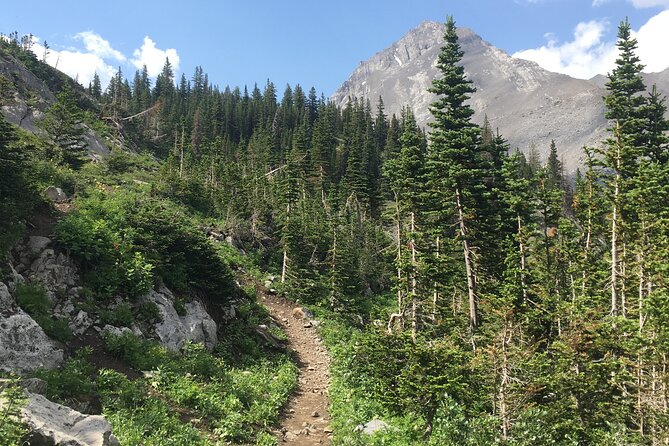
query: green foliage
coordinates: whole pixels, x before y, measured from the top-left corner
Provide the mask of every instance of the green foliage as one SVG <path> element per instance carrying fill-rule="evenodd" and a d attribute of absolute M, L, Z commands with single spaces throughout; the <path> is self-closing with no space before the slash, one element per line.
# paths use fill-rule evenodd
<path fill-rule="evenodd" d="M 157 342 L 144 340 L 131 333 L 128 332 L 118 335 L 107 333 L 104 338 L 107 350 L 113 355 L 125 361 L 137 370 L 150 370 L 155 369 L 164 364 L 169 363 L 173 360 L 173 354 Z"/>
<path fill-rule="evenodd" d="M 145 302 L 140 305 L 136 310 L 138 318 L 147 322 L 153 323 L 157 323 L 162 321 L 162 316 L 160 311 L 158 307 L 155 303 L 151 302 Z M 179 310 L 176 309 L 177 305 L 175 305 L 175 309 L 177 312 L 177 314 L 184 315 L 179 313 Z"/>
<path fill-rule="evenodd" d="M 27 218 L 38 200 L 35 184 L 28 161 L 28 156 L 32 151 L 32 147 L 23 143 L 20 139 L 18 130 L 5 120 L 4 116 L 0 116 L 0 253 L 6 253 L 16 240 L 20 237 Z"/>
<path fill-rule="evenodd" d="M 188 423 L 183 423 L 178 414 L 165 402 L 160 399 L 149 396 L 148 389 L 143 381 L 131 381 L 120 373 L 110 370 L 102 370 L 97 380 L 97 386 L 102 397 L 105 417 L 112 423 L 115 434 L 123 444 L 142 444 L 148 446 L 187 446 L 195 444 L 207 446 L 213 444 L 206 438 L 193 426 Z"/>
<path fill-rule="evenodd" d="M 72 339 L 72 334 L 69 328 L 67 320 L 56 318 L 52 313 L 53 304 L 49 300 L 44 289 L 41 286 L 29 284 L 20 284 L 17 288 L 16 295 L 17 301 L 20 307 L 26 311 L 40 326 L 49 337 L 61 342 L 67 342 Z"/>
<path fill-rule="evenodd" d="M 0 444 L 8 446 L 18 446 L 23 445 L 23 439 L 28 430 L 21 420 L 21 409 L 25 402 L 25 393 L 23 388 L 18 385 L 18 378 L 14 377 L 8 379 L 4 379 L 0 391 Z"/>
<path fill-rule="evenodd" d="M 86 397 L 91 395 L 96 391 L 95 378 L 96 371 L 90 362 L 90 358 L 92 351 L 91 347 L 86 347 L 76 352 L 71 358 L 70 357 L 60 369 L 50 370 L 39 370 L 33 373 L 34 376 L 43 380 L 47 383 L 47 398 L 54 401 L 67 404 L 68 399 Z"/>
<path fill-rule="evenodd" d="M 132 310 L 127 303 L 121 303 L 113 308 L 100 310 L 100 318 L 103 323 L 118 327 L 132 327 L 134 320 L 134 315 Z"/>
<path fill-rule="evenodd" d="M 55 229 L 56 239 L 81 261 L 90 283 L 98 293 L 109 296 L 121 292 L 131 297 L 143 294 L 153 285 L 154 274 L 161 276 L 169 287 L 178 291 L 186 291 L 190 289 L 207 293 L 207 297 L 213 301 L 224 301 L 236 293 L 229 268 L 222 262 L 214 248 L 204 235 L 183 213 L 179 208 L 165 200 L 153 199 L 139 194 L 94 192 L 86 198 L 79 200 L 79 210 L 70 213 L 58 223 Z"/>
<path fill-rule="evenodd" d="M 82 111 L 77 105 L 75 96 L 67 83 L 57 96 L 57 102 L 48 109 L 39 124 L 42 129 L 46 131 L 51 138 L 53 146 L 47 152 L 48 158 L 58 163 L 62 163 L 75 169 L 83 165 L 87 145 L 84 138 L 83 117 Z"/>

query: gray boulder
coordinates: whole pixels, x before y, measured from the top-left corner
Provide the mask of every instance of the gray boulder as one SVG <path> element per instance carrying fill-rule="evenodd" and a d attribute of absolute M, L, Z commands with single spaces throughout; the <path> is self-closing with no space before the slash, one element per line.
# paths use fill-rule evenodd
<path fill-rule="evenodd" d="M 44 192 L 48 199 L 56 203 L 62 203 L 68 201 L 68 197 L 63 191 L 63 190 L 54 186 L 48 186 Z"/>
<path fill-rule="evenodd" d="M 36 255 L 40 253 L 46 249 L 49 244 L 51 244 L 51 239 L 41 236 L 30 236 L 27 241 L 26 248 L 31 254 Z"/>
<path fill-rule="evenodd" d="M 10 293 L 8 287 L 4 283 L 0 282 L 0 313 L 9 313 L 14 311 L 16 307 L 16 304 L 14 299 Z"/>
<path fill-rule="evenodd" d="M 68 288 L 75 286 L 78 283 L 79 279 L 76 267 L 70 259 L 62 253 L 56 254 L 53 249 L 48 248 L 42 251 L 36 259 L 32 263 L 29 269 L 26 273 L 28 280 L 32 282 L 39 282 L 45 289 L 50 298 L 54 300 L 57 291 L 61 291 L 66 292 Z"/>
<path fill-rule="evenodd" d="M 356 426 L 355 431 L 361 432 L 368 435 L 372 435 L 380 431 L 385 431 L 391 429 L 390 425 L 383 421 L 378 419 L 374 419 L 369 422 Z"/>
<path fill-rule="evenodd" d="M 163 345 L 174 351 L 179 351 L 186 341 L 202 343 L 211 352 L 217 343 L 217 326 L 213 319 L 206 311 L 204 307 L 200 302 L 194 301 L 186 304 L 186 314 L 182 316 L 178 314 L 173 305 L 174 297 L 172 293 L 168 288 L 162 286 L 157 290 L 151 290 L 142 297 L 142 301 L 155 304 L 159 309 L 162 320 L 155 327 L 156 334 Z"/>
<path fill-rule="evenodd" d="M 86 311 L 80 310 L 74 318 L 70 319 L 69 323 L 69 327 L 73 335 L 79 336 L 85 333 L 94 323 L 94 321 Z"/>
<path fill-rule="evenodd" d="M 49 445 L 84 446 L 120 446 L 118 439 L 112 434 L 112 426 L 104 417 L 97 415 L 85 415 L 70 408 L 51 402 L 42 395 L 30 394 L 27 403 L 22 412 L 23 419 L 29 427 L 30 431 L 28 440 L 30 444 Z"/>
<path fill-rule="evenodd" d="M 41 327 L 27 314 L 19 309 L 18 312 L 7 317 L 0 315 L 0 370 L 19 373 L 29 372 L 41 368 L 57 368 L 63 361 L 63 350 L 45 334 Z"/>
<path fill-rule="evenodd" d="M 186 315 L 180 317 L 182 323 L 186 330 L 188 339 L 193 342 L 202 343 L 207 349 L 212 352 L 218 341 L 217 334 L 217 325 L 212 318 L 207 312 L 202 303 L 198 301 L 186 302 Z"/>

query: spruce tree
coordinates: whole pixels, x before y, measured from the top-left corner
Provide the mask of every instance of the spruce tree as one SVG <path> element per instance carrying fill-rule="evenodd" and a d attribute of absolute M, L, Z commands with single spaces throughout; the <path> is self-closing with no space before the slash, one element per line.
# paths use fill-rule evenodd
<path fill-rule="evenodd" d="M 452 215 L 458 227 L 458 237 L 461 242 L 465 269 L 470 328 L 473 332 L 479 324 L 477 304 L 477 274 L 471 235 L 471 224 L 477 219 L 476 210 L 472 207 L 473 196 L 479 193 L 481 188 L 480 179 L 483 171 L 480 153 L 481 129 L 471 121 L 473 110 L 466 102 L 475 89 L 464 73 L 464 68 L 460 64 L 463 54 L 458 41 L 455 23 L 452 17 L 447 18 L 444 38 L 445 42 L 438 57 L 437 66 L 440 76 L 432 82 L 431 92 L 438 96 L 430 109 L 435 121 L 429 124 L 432 128 L 427 161 L 428 175 L 430 184 L 429 193 L 433 210 L 441 214 L 438 224 L 442 232 L 448 234 L 452 224 L 443 220 L 445 216 Z"/>
<path fill-rule="evenodd" d="M 87 152 L 87 144 L 84 138 L 83 115 L 69 86 L 66 84 L 64 88 L 57 96 L 57 101 L 47 111 L 39 124 L 49 135 L 53 146 L 50 152 L 50 157 L 71 167 L 78 168 L 84 163 L 84 157 Z"/>
<path fill-rule="evenodd" d="M 614 70 L 610 73 L 606 87 L 609 93 L 604 99 L 607 110 L 605 116 L 609 120 L 611 136 L 606 140 L 607 148 L 603 151 L 604 165 L 612 172 L 608 181 L 611 206 L 610 254 L 611 288 L 611 296 L 610 313 L 615 316 L 626 311 L 621 301 L 626 286 L 624 275 L 627 268 L 621 241 L 624 237 L 630 210 L 625 197 L 630 190 L 630 181 L 636 173 L 637 159 L 643 152 L 643 133 L 644 121 L 642 112 L 645 99 L 641 94 L 645 89 L 641 73 L 643 66 L 636 54 L 637 40 L 632 37 L 630 22 L 626 20 L 619 25 L 617 46 L 619 53 Z"/>

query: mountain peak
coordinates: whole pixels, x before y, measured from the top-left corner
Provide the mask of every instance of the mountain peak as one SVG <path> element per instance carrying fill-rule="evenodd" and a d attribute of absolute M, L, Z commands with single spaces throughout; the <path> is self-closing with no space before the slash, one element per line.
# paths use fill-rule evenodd
<path fill-rule="evenodd" d="M 552 138 L 556 141 L 568 171 L 574 171 L 579 164 L 583 146 L 602 141 L 606 127 L 601 89 L 593 83 L 550 72 L 529 61 L 514 58 L 487 42 L 471 29 L 458 27 L 459 42 L 464 53 L 462 62 L 467 76 L 478 90 L 469 101 L 475 112 L 474 121 L 481 123 L 486 114 L 492 126 L 508 139 L 512 147 L 517 147 L 526 152 L 534 145 L 546 157 Z M 391 45 L 360 64 L 347 81 L 332 95 L 332 100 L 339 105 L 344 105 L 354 97 L 377 98 L 381 96 L 389 114 L 399 114 L 403 106 L 411 106 L 420 125 L 426 125 L 431 118 L 428 106 L 436 99 L 428 91 L 433 79 L 439 75 L 436 60 L 443 44 L 444 24 L 426 20 Z"/>

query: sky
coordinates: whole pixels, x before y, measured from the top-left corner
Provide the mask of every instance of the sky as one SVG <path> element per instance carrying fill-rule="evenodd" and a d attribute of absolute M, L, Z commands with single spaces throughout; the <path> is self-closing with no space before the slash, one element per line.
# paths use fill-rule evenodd
<path fill-rule="evenodd" d="M 549 70 L 584 78 L 609 72 L 615 60 L 615 40 L 618 23 L 628 17 L 639 43 L 638 53 L 649 71 L 660 71 L 669 66 L 669 0 L 235 0 L 191 0 L 187 1 L 121 0 L 106 2 L 71 0 L 33 0 L 29 2 L 7 1 L 0 9 L 0 32 L 36 35 L 34 50 L 40 59 L 44 56 L 44 41 L 50 46 L 46 61 L 87 85 L 97 71 L 104 85 L 119 67 L 131 82 L 137 69 L 145 65 L 152 77 L 158 74 L 168 56 L 177 74 L 192 78 L 196 66 L 201 66 L 212 84 L 224 87 L 263 85 L 270 79 L 281 93 L 286 84 L 313 87 L 328 97 L 345 81 L 359 63 L 387 47 L 425 20 L 444 21 L 447 15 L 453 15 L 458 26 L 471 28 L 489 42 L 510 54 L 532 60 Z"/>

